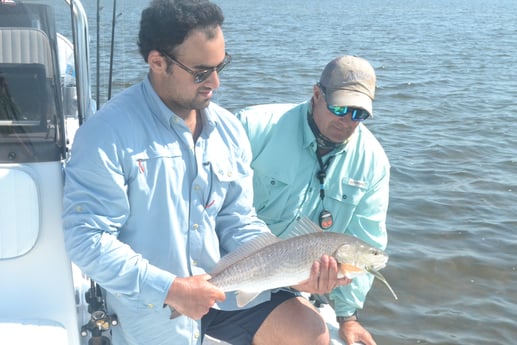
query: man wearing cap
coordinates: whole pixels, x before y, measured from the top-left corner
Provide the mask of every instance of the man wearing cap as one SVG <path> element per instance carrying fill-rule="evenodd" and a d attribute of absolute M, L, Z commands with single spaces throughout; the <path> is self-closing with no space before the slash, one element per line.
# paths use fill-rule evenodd
<path fill-rule="evenodd" d="M 259 105 L 246 108 L 237 113 L 250 139 L 253 155 L 252 167 L 254 171 L 254 205 L 260 218 L 264 220 L 277 236 L 284 238 L 290 235 L 290 225 L 301 216 L 307 216 L 325 230 L 350 234 L 359 238 L 380 249 L 385 249 L 387 242 L 386 222 L 389 194 L 390 165 L 382 146 L 362 122 L 373 117 L 372 102 L 374 98 L 376 78 L 373 67 L 364 59 L 354 56 L 341 56 L 329 62 L 322 72 L 319 82 L 314 85 L 311 99 L 298 105 L 289 104 Z M 367 345 L 375 344 L 371 335 L 357 320 L 357 310 L 362 308 L 373 279 L 369 274 L 353 279 L 349 285 L 339 287 L 333 290 L 330 295 L 340 326 L 340 336 L 348 343 L 362 342 Z"/>

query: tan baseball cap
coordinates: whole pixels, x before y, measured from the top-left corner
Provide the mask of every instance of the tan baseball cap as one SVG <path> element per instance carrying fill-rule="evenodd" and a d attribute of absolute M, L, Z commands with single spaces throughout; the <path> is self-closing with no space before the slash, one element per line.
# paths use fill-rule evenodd
<path fill-rule="evenodd" d="M 376 75 L 374 70 L 370 63 L 364 59 L 356 56 L 345 55 L 337 58 L 327 64 L 322 73 L 319 84 L 323 86 L 327 103 L 334 106 L 351 106 L 366 109 L 373 117 L 373 109 L 372 104 L 375 94 Z"/>

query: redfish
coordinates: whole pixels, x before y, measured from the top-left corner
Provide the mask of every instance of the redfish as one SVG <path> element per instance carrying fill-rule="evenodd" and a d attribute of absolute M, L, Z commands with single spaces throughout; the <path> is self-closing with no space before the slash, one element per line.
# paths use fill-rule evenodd
<path fill-rule="evenodd" d="M 396 299 L 396 295 L 386 280 L 378 271 L 385 267 L 389 257 L 384 251 L 374 247 L 355 237 L 347 234 L 323 231 L 315 224 L 307 218 L 302 218 L 294 224 L 293 233 L 298 235 L 285 239 L 281 239 L 270 233 L 265 233 L 246 243 L 234 251 L 224 256 L 216 265 L 210 274 L 210 282 L 225 292 L 237 291 L 237 306 L 242 307 L 248 304 L 262 292 L 268 290 L 297 285 L 309 279 L 312 264 L 324 255 L 334 256 L 338 264 L 338 278 L 345 277 L 351 279 L 360 275 L 371 273 L 385 284 Z M 179 315 L 173 310 L 172 318 Z"/>
<path fill-rule="evenodd" d="M 351 235 L 332 232 L 324 232 L 315 224 L 306 218 L 302 218 L 294 226 L 293 232 L 302 234 L 282 240 L 272 234 L 266 233 L 245 244 L 235 251 L 228 254 L 221 259 L 210 274 L 212 277 L 209 281 L 226 292 L 237 291 L 237 300 L 238 306 L 245 306 L 263 291 L 272 289 L 300 284 L 309 278 L 312 264 L 326 254 L 335 258 L 338 264 L 338 277 L 351 279 L 363 274 L 370 273 L 386 284 L 396 299 L 398 298 L 385 279 L 378 271 L 386 266 L 388 255 L 384 252 Z"/>

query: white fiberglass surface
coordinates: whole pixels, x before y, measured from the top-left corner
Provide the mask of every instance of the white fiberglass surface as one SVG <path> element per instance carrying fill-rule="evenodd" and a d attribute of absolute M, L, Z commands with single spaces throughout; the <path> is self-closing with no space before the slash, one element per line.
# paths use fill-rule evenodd
<path fill-rule="evenodd" d="M 35 182 L 29 174 L 19 169 L 14 169 L 0 168 L 0 259 L 8 259 L 26 254 L 35 244 L 38 237 L 39 225 L 40 220 L 38 202 L 38 193 Z"/>

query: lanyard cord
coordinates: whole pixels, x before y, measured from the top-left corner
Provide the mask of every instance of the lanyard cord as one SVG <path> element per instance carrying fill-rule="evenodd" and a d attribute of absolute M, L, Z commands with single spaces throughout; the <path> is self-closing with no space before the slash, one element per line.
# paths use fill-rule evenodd
<path fill-rule="evenodd" d="M 325 230 L 330 228 L 333 224 L 333 217 L 331 212 L 326 209 L 324 204 L 325 194 L 324 182 L 325 180 L 327 170 L 330 165 L 334 155 L 330 156 L 324 164 L 320 154 L 316 153 L 320 169 L 317 174 L 317 177 L 320 183 L 320 196 L 323 209 L 322 210 L 319 215 L 319 224 L 321 228 Z"/>
<path fill-rule="evenodd" d="M 330 156 L 326 161 L 325 164 L 323 161 L 321 157 L 322 156 L 317 153 L 316 153 L 320 169 L 317 173 L 317 177 L 320 183 L 320 198 L 323 204 L 325 196 L 325 192 L 324 183 L 326 177 L 326 173 L 328 168 L 329 167 L 334 156 Z"/>

